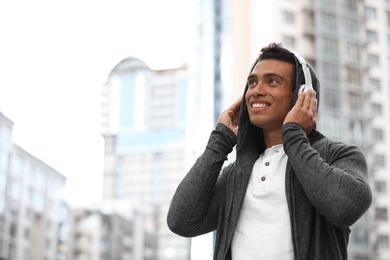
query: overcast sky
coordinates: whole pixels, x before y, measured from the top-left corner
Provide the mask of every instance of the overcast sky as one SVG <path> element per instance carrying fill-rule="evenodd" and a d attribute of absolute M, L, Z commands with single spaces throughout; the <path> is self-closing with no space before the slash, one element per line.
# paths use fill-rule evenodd
<path fill-rule="evenodd" d="M 88 203 L 100 199 L 103 173 L 103 140 L 100 134 L 100 91 L 111 69 L 124 58 L 135 56 L 144 60 L 151 66 L 156 68 L 176 66 L 187 59 L 189 43 L 193 40 L 188 36 L 188 30 L 193 29 L 191 20 L 194 13 L 190 1 L 170 0 L 85 1 L 79 0 L 55 1 L 51 0 L 19 1 L 3 1 L 0 5 L 0 111 L 14 122 L 13 142 L 48 164 L 68 178 L 64 195 L 66 200 L 72 203 Z"/>

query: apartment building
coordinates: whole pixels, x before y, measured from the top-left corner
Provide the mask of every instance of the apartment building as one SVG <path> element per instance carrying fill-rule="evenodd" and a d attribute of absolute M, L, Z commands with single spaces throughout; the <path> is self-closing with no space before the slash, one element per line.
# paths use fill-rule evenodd
<path fill-rule="evenodd" d="M 103 199 L 127 199 L 129 204 L 139 208 L 145 213 L 145 221 L 154 228 L 157 234 L 157 260 L 167 259 L 183 260 L 189 258 L 189 239 L 176 236 L 167 227 L 166 220 L 169 204 L 176 187 L 185 174 L 186 137 L 187 97 L 187 76 L 185 67 L 172 69 L 153 70 L 140 59 L 130 57 L 118 63 L 111 71 L 102 92 L 102 134 L 105 140 Z"/>
<path fill-rule="evenodd" d="M 0 112 L 0 191 L 2 195 L 0 198 L 0 257 L 7 259 L 14 259 L 21 260 L 30 259 L 34 260 L 49 259 L 57 259 L 59 252 L 58 247 L 59 239 L 58 235 L 60 227 L 64 219 L 61 214 L 63 207 L 62 191 L 66 178 L 54 169 L 45 163 L 12 142 L 12 133 L 14 123 Z"/>
<path fill-rule="evenodd" d="M 380 1 L 366 0 L 361 8 L 364 10 L 365 26 L 365 46 L 367 55 L 366 60 L 367 67 L 366 74 L 366 79 L 367 91 L 363 101 L 369 108 L 369 115 L 370 120 L 367 125 L 368 130 L 366 138 L 370 140 L 371 145 L 369 150 L 370 154 L 372 186 L 375 195 L 375 199 L 371 209 L 373 213 L 374 221 L 370 230 L 371 245 L 374 249 L 375 254 L 372 259 L 385 260 L 390 259 L 390 245 L 389 200 L 389 186 L 390 180 L 388 175 L 390 164 L 390 154 L 389 150 L 390 134 L 390 104 L 389 100 L 390 94 L 390 21 L 390 1 L 386 0 Z"/>
<path fill-rule="evenodd" d="M 154 229 L 148 227 L 144 213 L 136 209 L 132 209 L 127 200 L 122 201 L 118 200 L 112 201 L 106 200 L 87 207 L 75 207 L 69 209 L 68 219 L 67 223 L 68 227 L 66 247 L 67 259 L 81 260 L 85 259 L 92 260 L 110 259 L 127 260 L 156 260 L 156 253 L 157 237 Z"/>

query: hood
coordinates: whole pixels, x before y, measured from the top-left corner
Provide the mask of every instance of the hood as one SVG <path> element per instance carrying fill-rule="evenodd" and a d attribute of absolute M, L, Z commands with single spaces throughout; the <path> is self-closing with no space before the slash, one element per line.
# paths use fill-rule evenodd
<path fill-rule="evenodd" d="M 257 150 L 258 154 L 262 153 L 265 149 L 264 138 L 263 139 L 262 129 L 255 126 L 250 122 L 245 96 L 248 89 L 248 84 L 246 83 L 244 91 L 240 108 L 239 122 L 236 151 L 240 152 L 243 148 L 248 149 L 251 151 Z M 295 62 L 295 79 L 294 92 L 292 102 L 292 107 L 298 99 L 300 86 L 305 83 L 304 73 L 301 65 L 299 61 L 295 55 L 291 53 L 294 58 Z M 310 64 L 306 62 L 309 68 L 311 76 L 313 88 L 316 92 L 317 102 L 317 113 L 320 99 L 320 83 L 315 73 Z M 254 68 L 257 63 L 257 59 L 252 65 L 248 75 L 252 72 Z"/>

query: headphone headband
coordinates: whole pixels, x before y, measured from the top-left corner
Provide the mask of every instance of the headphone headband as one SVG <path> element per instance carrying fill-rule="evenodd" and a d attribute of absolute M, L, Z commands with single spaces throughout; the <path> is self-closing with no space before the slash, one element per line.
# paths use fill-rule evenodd
<path fill-rule="evenodd" d="M 306 61 L 301 55 L 294 51 L 286 49 L 291 53 L 292 53 L 299 62 L 301 64 L 302 70 L 304 74 L 305 82 L 305 88 L 306 90 L 311 89 L 313 89 L 312 80 L 310 70 Z"/>

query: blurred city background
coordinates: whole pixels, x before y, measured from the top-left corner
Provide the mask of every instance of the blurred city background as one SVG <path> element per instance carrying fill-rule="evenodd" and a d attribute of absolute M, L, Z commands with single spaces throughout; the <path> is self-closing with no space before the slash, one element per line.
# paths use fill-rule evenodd
<path fill-rule="evenodd" d="M 390 0 L 204 0 L 50 1 L 0 1 L 0 209 L 0 259 L 155 260 L 212 260 L 213 233 L 193 239 L 180 237 L 170 232 L 166 224 L 166 215 L 174 190 L 191 165 L 202 152 L 221 112 L 242 94 L 248 72 L 260 49 L 271 42 L 278 42 L 300 53 L 314 68 L 321 82 L 321 98 L 317 128 L 331 139 L 357 144 L 365 153 L 369 166 L 369 175 L 374 198 L 371 208 L 352 228 L 349 244 L 349 260 L 390 260 L 389 188 L 390 106 Z"/>

